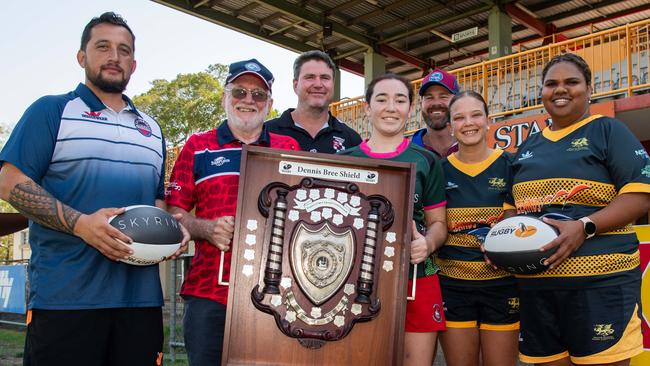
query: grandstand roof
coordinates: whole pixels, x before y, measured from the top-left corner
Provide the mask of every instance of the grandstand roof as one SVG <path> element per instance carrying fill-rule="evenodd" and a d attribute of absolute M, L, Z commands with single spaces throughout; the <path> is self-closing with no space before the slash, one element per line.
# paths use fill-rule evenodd
<path fill-rule="evenodd" d="M 209 0 L 152 0 L 176 9 L 296 52 L 317 49 L 326 50 L 344 70 L 363 75 L 364 53 L 370 48 L 386 56 L 386 69 L 413 79 L 419 78 L 433 66 L 453 69 L 475 63 L 487 58 L 488 40 L 488 15 L 495 2 L 487 0 L 458 0 L 446 1 L 424 0 Z M 530 0 L 510 1 L 495 1 L 512 18 L 513 52 L 540 46 L 543 42 L 575 37 L 644 19 L 650 18 L 650 3 L 646 0 L 556 0 L 548 1 Z M 452 34 L 478 27 L 478 34 L 473 38 L 455 43 L 451 42 Z"/>

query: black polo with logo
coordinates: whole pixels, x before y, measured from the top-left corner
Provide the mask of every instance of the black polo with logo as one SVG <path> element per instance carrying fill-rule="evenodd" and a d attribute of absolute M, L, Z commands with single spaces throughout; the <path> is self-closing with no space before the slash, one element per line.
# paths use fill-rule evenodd
<path fill-rule="evenodd" d="M 296 125 L 290 113 L 295 110 L 291 108 L 283 112 L 280 117 L 267 121 L 265 124 L 271 132 L 292 137 L 299 142 L 301 150 L 322 153 L 334 153 L 359 145 L 362 140 L 358 133 L 348 126 L 342 123 L 329 113 L 328 126 L 320 130 L 314 138 L 304 129 Z"/>

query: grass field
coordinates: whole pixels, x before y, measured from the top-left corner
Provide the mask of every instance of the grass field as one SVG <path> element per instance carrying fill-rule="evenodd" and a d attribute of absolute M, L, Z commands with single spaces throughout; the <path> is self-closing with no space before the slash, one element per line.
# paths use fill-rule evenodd
<path fill-rule="evenodd" d="M 25 332 L 11 329 L 0 328 L 0 365 L 22 365 L 22 360 L 25 336 Z"/>

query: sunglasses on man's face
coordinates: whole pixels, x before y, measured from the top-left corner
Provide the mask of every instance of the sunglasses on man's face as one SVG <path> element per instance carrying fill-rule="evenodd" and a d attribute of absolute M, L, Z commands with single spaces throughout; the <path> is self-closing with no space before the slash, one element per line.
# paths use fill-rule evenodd
<path fill-rule="evenodd" d="M 254 89 L 250 90 L 245 88 L 239 87 L 232 87 L 226 90 L 230 92 L 230 93 L 233 98 L 241 100 L 246 98 L 249 92 L 252 98 L 255 102 L 266 102 L 269 96 L 267 92 L 263 90 L 259 89 Z"/>

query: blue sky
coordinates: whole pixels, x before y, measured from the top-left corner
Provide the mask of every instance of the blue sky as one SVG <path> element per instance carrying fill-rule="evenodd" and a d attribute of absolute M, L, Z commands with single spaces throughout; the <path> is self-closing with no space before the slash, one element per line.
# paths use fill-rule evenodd
<path fill-rule="evenodd" d="M 276 79 L 273 90 L 275 108 L 281 111 L 296 104 L 296 98 L 291 86 L 292 62 L 298 54 L 147 0 L 67 0 L 61 1 L 37 0 L 28 2 L 18 1 L 4 1 L 0 13 L 0 33 L 2 37 L 0 44 L 0 78 L 4 87 L 0 112 L 0 123 L 12 127 L 31 103 L 42 95 L 51 94 L 61 94 L 72 90 L 78 83 L 83 81 L 84 75 L 75 58 L 79 45 L 82 29 L 89 20 L 105 11 L 115 11 L 123 16 L 136 35 L 136 58 L 139 66 L 131 79 L 126 94 L 132 96 L 146 92 L 150 86 L 149 82 L 155 79 L 173 79 L 177 74 L 203 71 L 209 64 L 216 63 L 228 64 L 235 61 L 256 58 L 272 71 Z M 341 97 L 353 97 L 363 94 L 363 78 L 344 72 L 342 76 Z"/>

